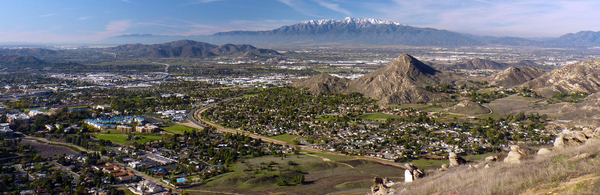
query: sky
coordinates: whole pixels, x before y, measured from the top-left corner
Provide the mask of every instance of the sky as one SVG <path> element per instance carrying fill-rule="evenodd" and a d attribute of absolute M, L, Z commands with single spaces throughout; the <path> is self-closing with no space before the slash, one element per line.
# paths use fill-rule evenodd
<path fill-rule="evenodd" d="M 57 43 L 92 43 L 110 37 L 126 34 L 187 35 L 208 35 L 218 32 L 237 30 L 267 30 L 293 24 L 305 20 L 332 19 L 342 20 L 347 17 L 382 19 L 419 27 L 428 27 L 478 35 L 530 37 L 557 37 L 561 35 L 585 30 L 600 31 L 600 1 L 596 0 L 362 0 L 179 0 L 0 0 L 0 42 Z"/>

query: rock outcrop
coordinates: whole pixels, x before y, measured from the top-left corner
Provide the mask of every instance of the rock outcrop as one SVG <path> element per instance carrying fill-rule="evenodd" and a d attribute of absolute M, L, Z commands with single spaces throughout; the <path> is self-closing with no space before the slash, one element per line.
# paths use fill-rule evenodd
<path fill-rule="evenodd" d="M 405 182 L 411 182 L 415 181 L 415 180 L 423 177 L 424 176 L 424 172 L 423 172 L 411 163 L 406 163 L 408 164 L 405 164 L 406 169 L 405 172 Z"/>
<path fill-rule="evenodd" d="M 453 167 L 468 163 L 467 162 L 467 161 L 461 157 L 457 155 L 453 152 L 451 152 L 448 157 L 450 162 L 450 163 L 449 167 Z"/>
<path fill-rule="evenodd" d="M 586 143 L 590 142 L 598 141 L 600 138 L 600 128 L 598 128 L 594 130 L 592 130 L 588 128 L 585 128 L 581 131 L 576 131 L 564 130 L 560 133 L 557 136 L 554 143 L 554 148 L 557 149 L 562 149 L 568 146 L 579 146 Z"/>
<path fill-rule="evenodd" d="M 551 153 L 551 150 L 546 148 L 540 148 L 542 149 L 538 150 L 537 155 L 545 155 Z"/>
<path fill-rule="evenodd" d="M 374 184 L 371 188 L 371 194 L 376 195 L 388 195 L 390 192 L 390 188 L 384 184 L 384 179 L 377 177 L 375 177 L 374 180 Z"/>
<path fill-rule="evenodd" d="M 523 151 L 521 149 L 518 145 L 512 145 L 510 148 L 511 150 L 508 154 L 506 158 L 504 159 L 504 163 L 516 164 L 520 163 L 522 159 L 526 156 L 526 153 Z"/>

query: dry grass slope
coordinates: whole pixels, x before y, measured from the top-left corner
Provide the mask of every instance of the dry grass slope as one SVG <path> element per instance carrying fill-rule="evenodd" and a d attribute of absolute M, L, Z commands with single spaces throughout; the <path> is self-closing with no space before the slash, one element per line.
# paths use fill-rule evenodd
<path fill-rule="evenodd" d="M 597 194 L 600 190 L 600 157 L 596 154 L 600 154 L 600 143 L 594 143 L 576 147 L 559 150 L 543 156 L 533 156 L 519 164 L 505 164 L 500 161 L 493 164 L 491 168 L 485 169 L 468 169 L 468 166 L 463 166 L 443 172 L 435 172 L 424 178 L 412 183 L 405 183 L 395 186 L 399 194 L 497 194 Z M 572 159 L 572 157 L 583 153 L 591 154 L 596 157 L 581 159 Z"/>

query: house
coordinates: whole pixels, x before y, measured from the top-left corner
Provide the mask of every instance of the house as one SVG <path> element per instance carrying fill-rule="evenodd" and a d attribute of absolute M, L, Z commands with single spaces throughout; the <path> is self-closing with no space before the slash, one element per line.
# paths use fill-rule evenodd
<path fill-rule="evenodd" d="M 129 125 L 117 125 L 117 128 L 115 128 L 119 131 L 126 132 L 133 132 L 133 127 Z"/>
<path fill-rule="evenodd" d="M 134 174 L 124 169 L 110 163 L 106 163 L 106 166 L 102 167 L 102 171 L 106 173 L 110 174 L 114 176 L 120 181 L 128 181 L 137 179 L 137 176 Z"/>
<path fill-rule="evenodd" d="M 149 124 L 144 125 L 146 126 L 136 126 L 136 132 L 143 133 L 154 133 L 157 129 L 158 131 L 158 126 Z"/>
<path fill-rule="evenodd" d="M 7 126 L 0 126 L 0 136 L 7 136 L 9 137 L 13 135 L 14 131 Z"/>
<path fill-rule="evenodd" d="M 130 162 L 129 161 L 128 166 L 135 169 L 136 168 L 141 166 L 142 165 L 141 162 L 137 161 L 132 161 L 134 162 Z"/>
<path fill-rule="evenodd" d="M 9 123 L 13 124 L 16 121 L 22 121 L 29 124 L 31 117 L 23 113 L 18 113 L 20 114 L 9 114 L 7 115 Z"/>

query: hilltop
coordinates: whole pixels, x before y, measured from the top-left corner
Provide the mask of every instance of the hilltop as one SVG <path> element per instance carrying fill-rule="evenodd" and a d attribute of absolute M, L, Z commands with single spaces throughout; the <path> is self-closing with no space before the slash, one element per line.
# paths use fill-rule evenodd
<path fill-rule="evenodd" d="M 423 102 L 442 100 L 444 96 L 424 89 L 427 86 L 433 86 L 443 84 L 447 84 L 456 85 L 454 83 L 464 79 L 451 73 L 439 71 L 429 66 L 407 54 L 402 54 L 388 65 L 365 75 L 356 80 L 350 81 L 338 79 L 334 79 L 323 75 L 319 75 L 293 84 L 295 87 L 308 88 L 317 93 L 324 91 L 331 92 L 358 92 L 380 101 L 383 104 L 389 104 Z"/>
<path fill-rule="evenodd" d="M 122 45 L 105 49 L 105 51 L 114 52 L 133 55 L 142 58 L 204 58 L 220 56 L 252 57 L 263 56 L 275 56 L 282 55 L 273 50 L 267 49 L 260 49 L 248 44 L 242 44 L 238 45 L 232 44 L 227 44 L 219 46 L 203 42 L 188 40 L 181 40 L 160 44 L 147 45 L 141 44 L 130 44 Z"/>
<path fill-rule="evenodd" d="M 48 63 L 32 56 L 28 56 L 10 55 L 6 55 L 0 54 L 0 65 L 11 67 L 19 68 L 30 67 L 37 67 L 42 66 L 48 64 Z"/>
<path fill-rule="evenodd" d="M 487 108 L 478 103 L 467 100 L 464 100 L 451 107 L 444 109 L 444 111 L 452 113 L 456 113 L 470 115 L 470 116 L 475 115 L 486 114 L 490 113 L 490 109 Z"/>
<path fill-rule="evenodd" d="M 322 73 L 318 75 L 298 82 L 294 82 L 291 86 L 296 87 L 307 88 L 311 93 L 318 94 L 324 92 L 328 92 L 330 93 L 343 91 L 347 85 L 349 81 L 348 79 L 332 76 L 326 73 Z"/>
<path fill-rule="evenodd" d="M 484 79 L 491 83 L 490 84 L 498 86 L 509 87 L 519 85 L 539 77 L 545 73 L 538 69 L 531 67 L 510 67 L 500 72 L 490 76 Z"/>
<path fill-rule="evenodd" d="M 520 163 L 510 164 L 499 161 L 490 163 L 490 168 L 476 168 L 466 165 L 462 165 L 458 167 L 452 167 L 446 171 L 435 170 L 428 172 L 426 177 L 411 183 L 401 183 L 391 187 L 399 194 L 594 194 L 599 191 L 600 175 L 598 175 L 599 169 L 596 163 L 600 159 L 598 155 L 600 151 L 597 141 L 576 147 L 568 147 L 562 150 L 554 149 L 549 154 L 535 154 L 536 150 L 528 152 L 526 157 Z"/>
<path fill-rule="evenodd" d="M 560 93 L 570 93 L 581 92 L 589 94 L 600 91 L 600 59 L 593 59 L 587 61 L 568 65 L 554 70 L 524 84 L 523 85 L 543 95 L 548 96 Z"/>

